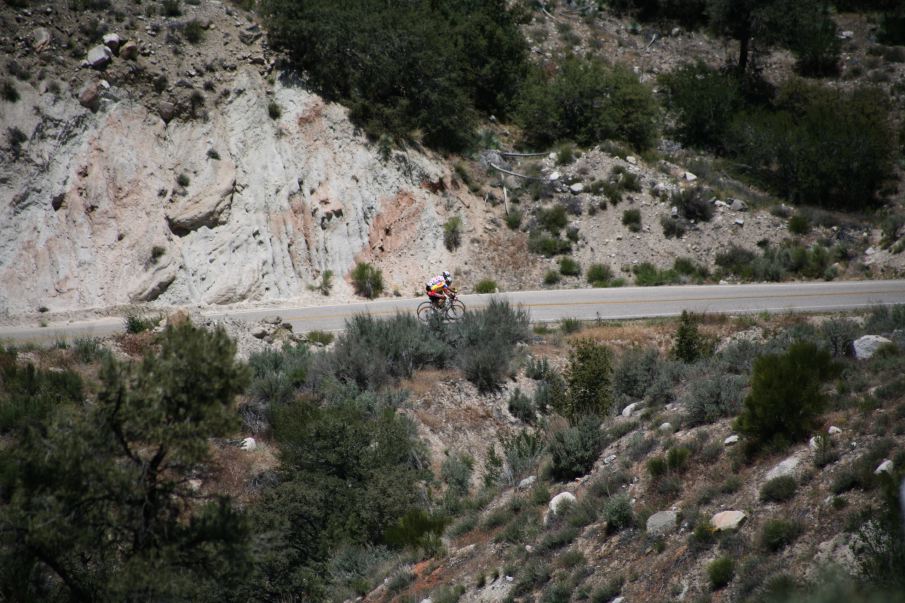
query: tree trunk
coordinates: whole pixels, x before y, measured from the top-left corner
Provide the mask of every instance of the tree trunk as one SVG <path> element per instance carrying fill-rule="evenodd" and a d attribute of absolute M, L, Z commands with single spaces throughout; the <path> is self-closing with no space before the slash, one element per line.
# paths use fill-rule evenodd
<path fill-rule="evenodd" d="M 739 40 L 740 46 L 739 50 L 738 69 L 739 75 L 744 75 L 747 68 L 749 55 L 750 37 L 750 32 L 746 31 L 741 35 Z"/>

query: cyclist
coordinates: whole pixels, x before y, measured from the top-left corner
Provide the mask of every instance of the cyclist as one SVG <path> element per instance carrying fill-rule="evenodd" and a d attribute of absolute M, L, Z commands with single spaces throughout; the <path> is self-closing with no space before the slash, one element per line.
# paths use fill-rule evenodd
<path fill-rule="evenodd" d="M 441 308 L 447 299 L 447 295 L 455 295 L 455 290 L 451 288 L 452 282 L 452 277 L 449 271 L 443 271 L 442 273 L 430 279 L 426 284 L 426 288 L 427 294 L 435 308 Z"/>

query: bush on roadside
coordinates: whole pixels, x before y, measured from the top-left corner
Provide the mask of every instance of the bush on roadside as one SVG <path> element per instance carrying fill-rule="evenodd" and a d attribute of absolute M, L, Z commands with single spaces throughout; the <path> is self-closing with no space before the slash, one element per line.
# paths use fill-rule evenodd
<path fill-rule="evenodd" d="M 384 284 L 382 271 L 368 263 L 364 262 L 358 262 L 350 275 L 353 287 L 358 295 L 371 299 L 379 296 L 383 292 Z"/>
<path fill-rule="evenodd" d="M 763 502 L 784 502 L 793 498 L 796 492 L 797 486 L 795 478 L 791 476 L 781 476 L 768 481 L 761 487 L 760 494 L 760 500 Z"/>
<path fill-rule="evenodd" d="M 721 557 L 708 564 L 707 568 L 707 572 L 711 587 L 714 591 L 722 589 L 730 583 L 735 574 L 734 561 L 728 557 Z"/>
<path fill-rule="evenodd" d="M 611 406 L 612 354 L 608 348 L 590 339 L 579 339 L 573 343 L 569 356 L 569 364 L 566 370 L 566 381 L 568 385 L 568 395 L 560 402 L 561 406 L 555 409 L 568 418 L 578 418 L 586 415 L 604 416 Z"/>
<path fill-rule="evenodd" d="M 770 552 L 775 552 L 784 548 L 793 542 L 799 537 L 803 530 L 801 524 L 795 521 L 780 519 L 769 519 L 762 527 L 758 536 L 758 541 L 761 547 Z"/>
<path fill-rule="evenodd" d="M 443 226 L 444 234 L 444 245 L 448 251 L 455 251 L 461 244 L 462 221 L 459 216 L 453 216 L 446 221 Z"/>
<path fill-rule="evenodd" d="M 548 444 L 548 449 L 551 455 L 551 474 L 554 478 L 565 481 L 585 475 L 590 471 L 600 454 L 604 443 L 599 427 L 600 423 L 599 419 L 586 415 L 573 426 L 554 432 Z"/>

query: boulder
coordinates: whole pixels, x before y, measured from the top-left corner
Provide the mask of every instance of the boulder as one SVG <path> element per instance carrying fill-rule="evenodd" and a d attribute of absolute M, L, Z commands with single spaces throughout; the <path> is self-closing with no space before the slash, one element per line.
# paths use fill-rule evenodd
<path fill-rule="evenodd" d="M 724 511 L 714 515 L 711 519 L 711 524 L 715 531 L 735 531 L 742 525 L 747 518 L 746 514 L 741 511 Z"/>
<path fill-rule="evenodd" d="M 738 211 L 743 212 L 748 210 L 748 206 L 743 200 L 737 199 L 731 199 L 730 209 L 734 211 Z"/>
<path fill-rule="evenodd" d="M 252 437 L 245 437 L 240 444 L 240 449 L 248 451 L 252 451 L 256 450 L 257 445 L 256 440 Z"/>
<path fill-rule="evenodd" d="M 631 165 L 637 165 L 637 158 L 633 156 L 627 156 L 625 161 Z"/>
<path fill-rule="evenodd" d="M 119 49 L 121 45 L 122 41 L 119 35 L 115 33 L 108 33 L 103 36 L 102 40 L 104 45 L 110 49 L 114 54 L 118 54 Z"/>
<path fill-rule="evenodd" d="M 250 334 L 255 338 L 259 339 L 263 339 L 269 334 L 267 329 L 263 326 L 259 325 L 251 329 Z"/>
<path fill-rule="evenodd" d="M 31 43 L 32 48 L 35 52 L 39 53 L 47 49 L 50 45 L 52 41 L 52 36 L 49 30 L 40 26 L 32 32 Z"/>
<path fill-rule="evenodd" d="M 234 181 L 223 181 L 219 189 L 213 188 L 208 188 L 200 194 L 188 199 L 173 204 L 166 210 L 166 218 L 171 231 L 178 236 L 183 236 L 202 227 L 215 228 L 227 222 L 232 202 L 234 189 Z"/>
<path fill-rule="evenodd" d="M 736 225 L 739 226 L 743 226 L 744 224 L 744 220 L 740 218 L 739 218 L 734 221 L 735 226 Z"/>
<path fill-rule="evenodd" d="M 769 481 L 778 477 L 793 476 L 800 463 L 800 458 L 796 456 L 792 456 L 785 459 L 772 468 L 766 475 L 765 479 Z"/>
<path fill-rule="evenodd" d="M 557 515 L 560 507 L 564 502 L 570 505 L 574 505 L 577 501 L 575 496 L 569 492 L 563 492 L 558 494 L 551 499 L 549 503 L 549 508 L 553 515 Z"/>
<path fill-rule="evenodd" d="M 878 466 L 874 473 L 878 475 L 882 473 L 886 473 L 891 474 L 894 468 L 893 460 L 886 459 Z"/>
<path fill-rule="evenodd" d="M 643 405 L 639 402 L 635 402 L 628 405 L 622 410 L 622 416 L 626 417 L 630 417 L 637 410 Z"/>
<path fill-rule="evenodd" d="M 79 91 L 78 99 L 80 104 L 93 112 L 97 111 L 99 105 L 100 95 L 100 87 L 99 82 L 93 80 L 85 83 Z"/>
<path fill-rule="evenodd" d="M 119 52 L 120 57 L 126 60 L 136 60 L 139 54 L 139 48 L 137 44 L 132 41 L 128 41 L 120 47 Z"/>
<path fill-rule="evenodd" d="M 729 446 L 737 443 L 740 439 L 738 435 L 733 434 L 724 439 L 724 445 Z"/>
<path fill-rule="evenodd" d="M 687 182 L 693 182 L 697 180 L 698 178 L 696 175 L 688 171 L 684 172 L 683 177 Z"/>
<path fill-rule="evenodd" d="M 882 345 L 893 342 L 885 337 L 874 335 L 866 335 L 854 341 L 854 352 L 857 359 L 862 360 L 871 358 Z"/>
<path fill-rule="evenodd" d="M 664 535 L 672 531 L 676 528 L 677 514 L 675 511 L 668 510 L 655 513 L 648 518 L 646 525 L 646 532 L 653 536 L 659 536 Z"/>
<path fill-rule="evenodd" d="M 670 212 L 671 217 L 675 219 L 676 218 L 678 218 L 678 209 L 676 206 L 672 206 Z"/>
<path fill-rule="evenodd" d="M 575 183 L 570 186 L 570 191 L 574 194 L 579 194 L 584 191 L 584 185 L 580 183 Z"/>
<path fill-rule="evenodd" d="M 834 435 L 841 434 L 843 430 L 840 428 L 836 426 L 830 426 L 828 429 L 828 434 L 830 435 Z"/>
<path fill-rule="evenodd" d="M 560 172 L 556 171 L 554 171 L 548 176 L 548 180 L 552 182 L 552 181 L 556 181 L 560 179 L 562 177 L 561 176 Z"/>
<path fill-rule="evenodd" d="M 611 454 L 604 458 L 604 464 L 606 465 L 610 464 L 616 460 L 617 456 L 615 454 Z"/>
<path fill-rule="evenodd" d="M 84 65 L 94 69 L 102 70 L 112 61 L 113 54 L 110 49 L 103 45 L 97 45 L 88 51 Z"/>
<path fill-rule="evenodd" d="M 668 422 L 663 422 L 659 427 L 659 431 L 664 432 L 671 432 L 673 427 L 672 424 Z"/>
<path fill-rule="evenodd" d="M 536 482 L 536 476 L 532 475 L 525 478 L 521 480 L 517 486 L 519 490 L 524 490 L 529 488 L 533 486 Z"/>

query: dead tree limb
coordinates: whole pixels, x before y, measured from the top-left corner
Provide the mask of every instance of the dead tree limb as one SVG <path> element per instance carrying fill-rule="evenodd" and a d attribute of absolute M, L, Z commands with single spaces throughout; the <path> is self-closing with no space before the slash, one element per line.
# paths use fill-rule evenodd
<path fill-rule="evenodd" d="M 525 179 L 532 180 L 543 180 L 543 178 L 526 175 L 507 170 L 492 163 L 489 163 L 490 167 L 499 171 L 505 174 Z"/>
<path fill-rule="evenodd" d="M 547 156 L 548 152 L 522 153 L 523 152 L 505 152 L 501 151 L 497 153 L 504 157 L 532 157 Z"/>

